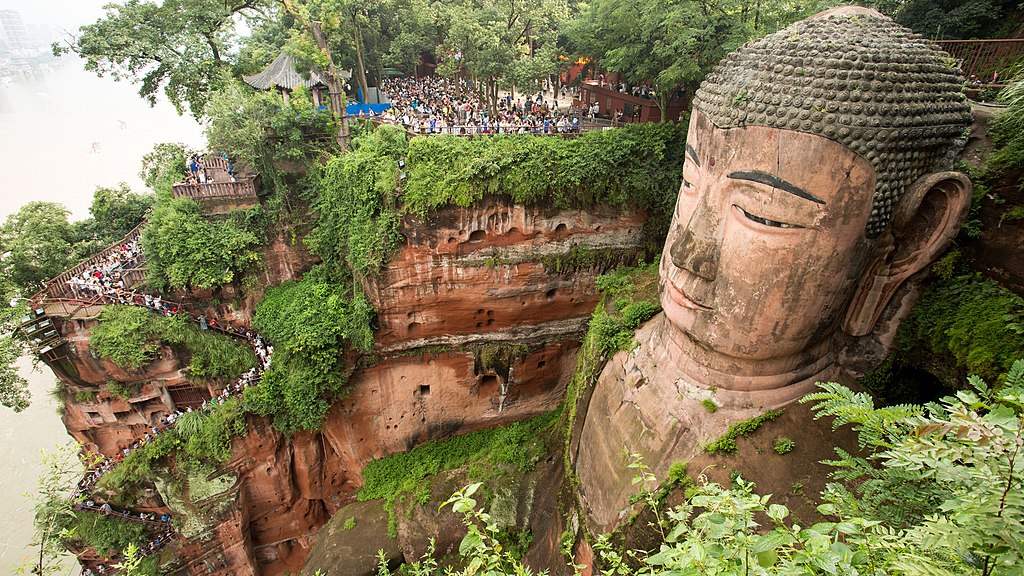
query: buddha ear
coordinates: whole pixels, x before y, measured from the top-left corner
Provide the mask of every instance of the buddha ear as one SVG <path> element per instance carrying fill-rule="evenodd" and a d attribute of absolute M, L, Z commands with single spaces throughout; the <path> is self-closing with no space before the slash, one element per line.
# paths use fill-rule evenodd
<path fill-rule="evenodd" d="M 958 232 L 967 215 L 971 200 L 972 184 L 964 173 L 947 171 L 925 175 L 912 184 L 893 216 L 890 228 L 877 243 L 875 252 L 860 282 L 852 300 L 844 324 L 844 331 L 853 336 L 863 336 L 871 332 L 895 292 L 908 278 L 933 262 L 945 251 Z"/>

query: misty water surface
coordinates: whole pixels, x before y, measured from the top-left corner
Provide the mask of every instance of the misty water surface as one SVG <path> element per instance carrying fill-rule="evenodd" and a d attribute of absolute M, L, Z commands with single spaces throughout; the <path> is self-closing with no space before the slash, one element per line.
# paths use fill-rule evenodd
<path fill-rule="evenodd" d="M 77 60 L 57 61 L 54 72 L 43 79 L 0 89 L 0 167 L 4 176 L 0 184 L 0 219 L 16 211 L 25 203 L 35 200 L 60 202 L 72 211 L 72 220 L 85 218 L 95 187 L 127 182 L 137 191 L 144 191 L 138 176 L 141 157 L 157 143 L 179 141 L 200 149 L 204 141 L 200 126 L 189 117 L 180 117 L 166 101 L 152 109 L 136 95 L 134 86 L 85 73 Z M 44 365 L 41 372 L 30 373 L 31 362 L 24 357 L 19 364 L 22 374 L 31 381 L 33 407 L 18 415 L 0 406 L 0 465 L 5 470 L 0 476 L 0 575 L 14 574 L 14 567 L 38 551 L 27 548 L 32 536 L 32 507 L 22 494 L 35 491 L 41 465 L 40 451 L 70 440 L 47 392 L 54 387 L 55 377 Z M 76 562 L 68 562 L 68 573 L 77 574 Z"/>

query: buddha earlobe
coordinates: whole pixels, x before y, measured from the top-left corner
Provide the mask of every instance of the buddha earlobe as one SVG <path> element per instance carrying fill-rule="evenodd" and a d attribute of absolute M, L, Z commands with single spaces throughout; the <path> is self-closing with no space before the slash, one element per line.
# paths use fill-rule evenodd
<path fill-rule="evenodd" d="M 863 336 L 872 332 L 879 318 L 898 288 L 910 277 L 932 263 L 948 248 L 967 216 L 971 201 L 972 185 L 968 177 L 960 172 L 947 171 L 929 174 L 920 178 L 911 185 L 893 216 L 889 230 L 883 235 L 874 257 L 863 274 L 849 307 L 843 329 L 850 336 Z"/>

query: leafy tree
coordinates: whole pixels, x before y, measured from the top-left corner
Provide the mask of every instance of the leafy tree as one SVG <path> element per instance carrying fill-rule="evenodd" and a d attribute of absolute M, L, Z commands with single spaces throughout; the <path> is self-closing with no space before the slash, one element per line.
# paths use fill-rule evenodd
<path fill-rule="evenodd" d="M 188 148 L 184 143 L 161 143 L 155 145 L 153 150 L 143 156 L 141 169 L 139 176 L 148 187 L 155 192 L 160 200 L 170 200 L 173 196 L 172 186 L 183 179 L 187 172 L 186 160 L 198 151 Z"/>
<path fill-rule="evenodd" d="M 347 0 L 278 0 L 286 13 L 295 19 L 304 35 L 293 35 L 292 49 L 300 53 L 317 67 L 329 89 L 329 108 L 337 123 L 336 141 L 341 152 L 345 153 L 349 144 L 349 126 L 341 71 L 336 64 L 332 48 L 338 41 L 338 36 L 342 34 L 342 26 L 349 25 L 351 20 L 343 13 Z M 352 29 L 353 38 L 358 34 L 358 30 Z M 357 20 L 353 19 L 350 24 L 357 26 Z"/>
<path fill-rule="evenodd" d="M 4 298 L 0 303 L 0 403 L 16 412 L 20 412 L 29 406 L 30 395 L 28 389 L 28 382 L 19 374 L 15 363 L 25 351 L 25 344 L 23 340 L 17 337 L 14 333 L 19 320 L 28 310 L 24 303 L 13 300 L 14 306 L 7 307 L 7 296 L 15 294 L 12 289 L 0 290 Z"/>
<path fill-rule="evenodd" d="M 133 194 L 126 183 L 122 183 L 116 188 L 97 187 L 90 210 L 96 235 L 112 242 L 122 238 L 144 220 L 148 211 L 152 208 L 154 199 L 152 195 Z"/>
<path fill-rule="evenodd" d="M 147 258 L 147 281 L 157 289 L 174 288 L 178 289 L 213 288 L 232 282 L 238 274 L 261 264 L 261 258 L 256 249 L 262 238 L 244 223 L 243 214 L 236 213 L 236 217 L 218 221 L 208 220 L 199 204 L 189 198 L 178 198 L 162 204 L 154 209 L 148 224 L 142 234 L 141 243 Z"/>
<path fill-rule="evenodd" d="M 1004 37 L 1010 32 L 1006 29 L 1012 25 L 1017 25 L 1015 16 L 1019 16 L 1020 10 L 1018 2 L 1006 0 L 909 0 L 892 13 L 897 22 L 921 34 L 933 39 L 958 39 Z"/>
<path fill-rule="evenodd" d="M 29 295 L 39 289 L 45 281 L 59 274 L 74 264 L 72 246 L 75 241 L 73 226 L 68 221 L 69 210 L 56 203 L 33 201 L 26 204 L 17 212 L 8 216 L 7 220 L 0 226 L 0 253 L 5 255 L 0 261 L 0 277 L 11 283 L 24 295 Z"/>
<path fill-rule="evenodd" d="M 245 21 L 251 31 L 250 35 L 240 39 L 241 44 L 234 68 L 236 76 L 252 75 L 261 71 L 283 51 L 290 35 L 296 26 L 295 20 L 292 16 L 282 13 L 279 6 L 272 4 L 261 14 L 245 16 Z"/>
<path fill-rule="evenodd" d="M 871 453 L 869 457 L 857 457 L 837 449 L 840 458 L 830 464 L 837 467 L 836 477 L 847 481 L 853 488 L 831 483 L 825 495 L 835 512 L 884 521 L 891 529 L 905 529 L 904 538 L 914 552 L 896 563 L 904 566 L 913 563 L 919 570 L 949 568 L 962 573 L 1001 574 L 1024 567 L 1024 493 L 1024 432 L 1021 413 L 1024 408 L 1024 359 L 1014 362 L 1000 387 L 993 389 L 975 375 L 968 378 L 969 389 L 925 406 L 908 405 L 874 408 L 871 397 L 836 384 L 821 385 L 824 391 L 805 397 L 803 402 L 815 402 L 816 418 L 831 416 L 835 427 L 851 423 L 858 432 L 860 445 Z"/>
<path fill-rule="evenodd" d="M 499 83 L 518 84 L 542 78 L 555 71 L 555 44 L 557 25 L 569 16 L 568 3 L 563 0 L 546 0 L 539 2 L 486 0 L 481 2 L 461 2 L 445 5 L 447 25 L 443 42 L 437 49 L 442 60 L 438 70 L 443 75 L 456 77 L 464 71 L 475 80 L 480 94 L 490 102 L 492 111 L 496 105 Z"/>
<path fill-rule="evenodd" d="M 668 102 L 679 87 L 692 94 L 708 71 L 729 51 L 748 38 L 739 14 L 729 11 L 727 0 L 713 0 L 706 2 L 680 2 L 666 0 L 638 3 L 627 0 L 596 0 L 573 26 L 573 30 L 588 29 L 583 37 L 593 40 L 590 45 L 578 44 L 584 55 L 598 59 L 601 65 L 619 74 L 630 84 L 650 83 L 655 93 L 655 100 L 662 112 L 662 121 L 666 120 Z"/>
<path fill-rule="evenodd" d="M 74 524 L 76 514 L 73 506 L 76 501 L 72 496 L 74 486 L 82 474 L 82 464 L 79 459 L 79 448 L 74 442 L 58 447 L 52 452 L 42 451 L 43 471 L 39 478 L 39 485 L 37 493 L 29 498 L 33 501 L 35 512 L 35 534 L 32 545 L 40 547 L 37 559 L 20 567 L 19 572 L 43 575 L 62 573 L 60 563 L 67 554 L 64 542 L 75 534 L 68 528 Z"/>
<path fill-rule="evenodd" d="M 160 90 L 182 115 L 186 105 L 197 119 L 202 118 L 209 93 L 222 84 L 229 70 L 228 58 L 234 35 L 235 15 L 258 12 L 270 0 L 165 0 L 161 3 L 141 0 L 127 0 L 106 5 L 106 15 L 95 23 L 83 26 L 62 44 L 55 43 L 52 48 L 56 56 L 73 52 L 85 59 L 85 68 L 101 76 L 108 74 L 118 80 L 127 79 L 140 85 L 139 94 L 153 105 Z"/>
<path fill-rule="evenodd" d="M 405 9 L 394 11 L 396 16 L 386 54 L 383 55 L 383 62 L 411 74 L 414 72 L 423 54 L 433 54 L 435 49 L 442 43 L 447 29 L 447 13 L 442 3 L 429 0 L 412 0 L 404 4 Z M 392 7 L 397 7 L 396 2 L 392 2 Z"/>

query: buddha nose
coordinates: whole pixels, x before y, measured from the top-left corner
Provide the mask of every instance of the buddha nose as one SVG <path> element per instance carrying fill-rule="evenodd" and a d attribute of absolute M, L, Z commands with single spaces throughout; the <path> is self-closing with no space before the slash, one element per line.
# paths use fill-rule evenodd
<path fill-rule="evenodd" d="M 689 271 L 701 278 L 712 282 L 716 278 L 720 253 L 720 247 L 716 237 L 717 220 L 711 215 L 702 202 L 692 215 L 690 221 L 679 237 L 670 248 L 670 253 L 673 264 L 678 267 Z"/>

